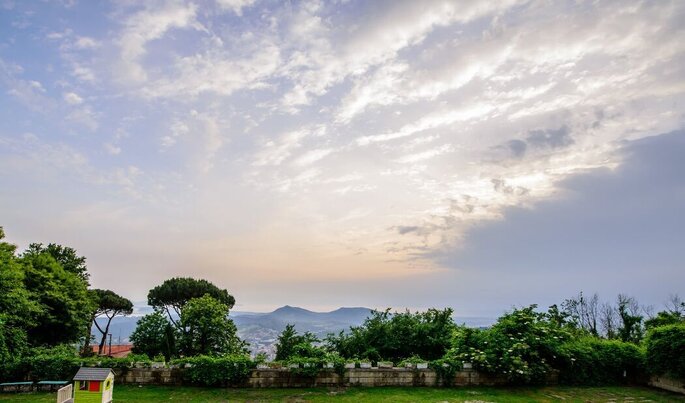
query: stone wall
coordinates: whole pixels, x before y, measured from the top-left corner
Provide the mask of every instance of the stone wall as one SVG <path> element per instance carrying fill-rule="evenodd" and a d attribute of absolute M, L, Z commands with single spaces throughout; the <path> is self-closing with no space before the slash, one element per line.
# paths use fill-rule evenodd
<path fill-rule="evenodd" d="M 354 386 L 435 386 L 443 383 L 438 377 L 435 371 L 427 369 L 391 368 L 362 368 L 348 369 L 341 375 L 332 370 L 321 370 L 315 378 L 308 377 L 293 373 L 285 367 L 281 369 L 255 369 L 244 384 L 235 386 L 248 387 L 272 387 L 281 388 L 322 386 L 323 387 Z M 124 370 L 116 370 L 115 383 L 122 384 L 165 385 L 180 385 L 184 384 L 182 368 L 132 368 Z M 502 385 L 506 383 L 504 379 L 480 373 L 472 369 L 464 369 L 457 373 L 452 383 L 456 386 L 477 385 Z"/>
<path fill-rule="evenodd" d="M 680 380 L 663 376 L 652 376 L 649 381 L 649 385 L 655 387 L 683 394 L 685 394 L 685 380 L 681 379 Z"/>

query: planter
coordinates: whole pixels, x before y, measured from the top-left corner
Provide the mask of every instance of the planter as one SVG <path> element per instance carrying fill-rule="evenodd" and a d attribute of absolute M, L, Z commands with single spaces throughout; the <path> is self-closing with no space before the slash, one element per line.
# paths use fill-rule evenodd
<path fill-rule="evenodd" d="M 463 369 L 472 369 L 473 367 L 472 363 L 468 362 L 464 362 L 463 365 Z"/>
<path fill-rule="evenodd" d="M 291 368 L 299 368 L 299 364 L 295 363 L 293 364 L 288 364 L 288 366 L 286 367 Z"/>
<path fill-rule="evenodd" d="M 356 363 L 352 362 L 350 363 L 346 363 L 344 364 L 344 368 L 348 369 L 352 369 L 356 368 Z"/>
<path fill-rule="evenodd" d="M 404 364 L 405 368 L 407 368 L 411 369 L 416 368 L 416 364 L 414 363 L 406 363 Z"/>
<path fill-rule="evenodd" d="M 368 369 L 372 368 L 372 366 L 370 362 L 361 362 L 360 364 L 360 368 L 363 368 Z"/>
<path fill-rule="evenodd" d="M 335 367 L 334 363 L 330 362 L 328 362 L 324 364 L 324 368 L 331 369 Z"/>
<path fill-rule="evenodd" d="M 417 363 L 416 366 L 417 369 L 427 369 L 428 367 L 428 363 Z"/>
<path fill-rule="evenodd" d="M 165 367 L 165 363 L 163 362 L 154 362 L 152 363 L 151 364 L 151 368 L 163 368 Z"/>
<path fill-rule="evenodd" d="M 378 368 L 393 368 L 393 362 L 378 362 Z"/>
<path fill-rule="evenodd" d="M 269 367 L 269 365 L 265 364 L 257 364 L 257 369 L 268 369 Z"/>

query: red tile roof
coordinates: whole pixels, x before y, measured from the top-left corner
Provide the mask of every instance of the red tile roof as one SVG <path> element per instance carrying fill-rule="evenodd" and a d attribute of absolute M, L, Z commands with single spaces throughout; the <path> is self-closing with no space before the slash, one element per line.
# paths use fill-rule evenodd
<path fill-rule="evenodd" d="M 132 344 L 126 344 L 116 345 L 112 344 L 111 347 L 111 354 L 109 345 L 105 345 L 103 349 L 103 355 L 109 355 L 116 358 L 122 358 L 128 356 L 131 352 Z M 99 345 L 91 345 L 92 350 L 94 353 L 98 353 Z"/>

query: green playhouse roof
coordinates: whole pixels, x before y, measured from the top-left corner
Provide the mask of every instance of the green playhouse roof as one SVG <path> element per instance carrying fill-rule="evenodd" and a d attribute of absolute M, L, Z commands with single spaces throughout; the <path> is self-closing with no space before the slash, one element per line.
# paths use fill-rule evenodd
<path fill-rule="evenodd" d="M 109 375 L 112 371 L 111 368 L 93 368 L 81 367 L 76 374 L 72 380 L 79 380 L 94 381 L 105 380 Z"/>

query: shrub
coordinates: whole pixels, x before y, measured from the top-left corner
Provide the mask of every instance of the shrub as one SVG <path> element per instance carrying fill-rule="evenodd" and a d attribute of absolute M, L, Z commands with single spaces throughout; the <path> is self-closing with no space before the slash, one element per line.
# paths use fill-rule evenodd
<path fill-rule="evenodd" d="M 657 375 L 662 375 L 666 374 L 680 378 L 685 378 L 685 323 L 676 324 L 653 328 L 649 331 L 645 342 L 646 348 L 646 365 L 650 373 Z"/>
<path fill-rule="evenodd" d="M 80 366 L 81 360 L 73 347 L 64 345 L 51 348 L 37 348 L 30 351 L 27 357 L 23 358 L 22 369 L 27 371 L 31 378 L 42 380 L 70 380 L 74 375 Z"/>
<path fill-rule="evenodd" d="M 436 373 L 437 377 L 436 384 L 438 385 L 442 384 L 446 386 L 451 386 L 455 379 L 456 373 L 463 368 L 463 363 L 459 360 L 452 359 L 448 358 L 444 358 L 436 360 L 430 362 L 429 365 Z"/>
<path fill-rule="evenodd" d="M 537 384 L 545 382 L 557 358 L 557 351 L 562 343 L 570 338 L 570 332 L 549 319 L 548 314 L 535 312 L 536 305 L 515 310 L 499 318 L 497 323 L 491 329 L 483 330 L 460 327 L 454 333 L 451 349 L 443 357 L 453 361 L 472 362 L 475 368 L 484 372 L 504 376 L 511 384 Z"/>
<path fill-rule="evenodd" d="M 455 327 L 452 317 L 453 310 L 449 309 L 442 310 L 430 309 L 425 312 L 407 312 L 392 313 L 388 310 L 384 311 L 373 311 L 361 326 L 350 328 L 350 333 L 341 332 L 336 335 L 329 335 L 325 340 L 328 350 L 335 351 L 345 357 L 356 357 L 367 358 L 373 362 L 386 361 L 399 362 L 406 358 L 416 355 L 428 360 L 433 360 L 441 358 L 450 346 L 451 333 Z"/>
<path fill-rule="evenodd" d="M 609 340 L 587 337 L 567 342 L 559 348 L 559 359 L 556 364 L 560 371 L 559 378 L 560 383 L 574 385 L 597 385 L 618 384 L 636 380 L 643 372 L 643 351 L 635 344 L 613 340 Z"/>
<path fill-rule="evenodd" d="M 184 375 L 188 381 L 196 385 L 211 386 L 228 386 L 241 384 L 248 379 L 252 369 L 257 365 L 246 355 L 230 355 L 221 357 L 201 356 L 192 357 L 172 361 L 172 363 L 185 367 Z"/>

